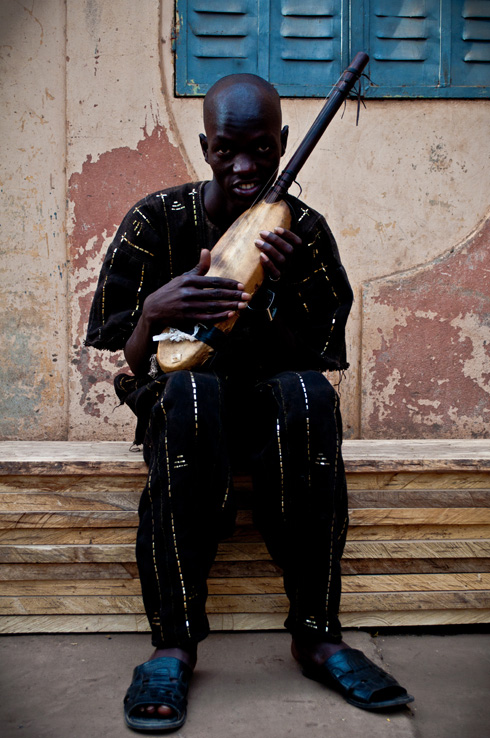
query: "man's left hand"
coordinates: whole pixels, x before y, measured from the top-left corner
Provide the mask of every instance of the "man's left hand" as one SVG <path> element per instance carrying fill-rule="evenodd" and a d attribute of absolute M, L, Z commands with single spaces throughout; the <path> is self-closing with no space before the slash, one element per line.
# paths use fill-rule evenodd
<path fill-rule="evenodd" d="M 277 281 L 280 277 L 284 270 L 285 264 L 293 252 L 294 248 L 301 245 L 301 239 L 291 231 L 278 226 L 272 231 L 260 231 L 260 239 L 255 240 L 255 244 L 261 252 L 260 258 L 265 272 L 272 280 Z"/>

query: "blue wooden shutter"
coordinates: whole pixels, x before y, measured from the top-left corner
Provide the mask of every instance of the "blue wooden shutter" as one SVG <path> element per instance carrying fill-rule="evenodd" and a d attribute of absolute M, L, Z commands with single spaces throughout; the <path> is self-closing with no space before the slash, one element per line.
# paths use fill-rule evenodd
<path fill-rule="evenodd" d="M 452 40 L 450 82 L 453 89 L 457 88 L 462 95 L 474 89 L 477 94 L 485 94 L 485 90 L 490 84 L 490 0 L 467 0 L 463 2 L 453 2 L 452 25 L 451 42 Z"/>
<path fill-rule="evenodd" d="M 177 3 L 176 69 L 176 93 L 180 95 L 194 95 L 204 94 L 214 82 L 226 74 L 239 73 L 257 73 L 258 41 L 258 0 L 186 0 Z"/>
<path fill-rule="evenodd" d="M 354 36 L 360 46 L 364 48 L 370 56 L 369 73 L 373 83 L 378 86 L 365 84 L 365 92 L 368 97 L 403 96 L 421 95 L 439 84 L 440 71 L 441 11 L 439 0 L 362 0 L 365 20 L 364 29 L 364 47 L 360 35 L 360 28 L 355 29 Z"/>
<path fill-rule="evenodd" d="M 372 58 L 367 70 L 374 84 L 364 81 L 363 86 L 365 97 L 488 97 L 490 86 L 490 0 L 176 0 L 176 95 L 203 95 L 217 79 L 227 74 L 242 72 L 256 73 L 270 81 L 283 96 L 324 97 L 357 51 L 365 50 Z"/>
<path fill-rule="evenodd" d="M 348 64 L 347 56 L 342 59 L 342 25 L 347 29 L 346 23 L 348 3 L 337 0 L 278 0 L 270 4 L 270 59 L 269 78 L 277 88 L 280 94 L 310 97 L 315 96 L 325 97 L 341 74 L 344 65 Z"/>
<path fill-rule="evenodd" d="M 178 0 L 176 7 L 176 95 L 203 95 L 215 81 L 226 74 L 246 72 L 258 74 L 271 81 L 282 96 L 326 96 L 348 62 L 347 47 L 340 41 L 348 26 L 348 0 Z"/>

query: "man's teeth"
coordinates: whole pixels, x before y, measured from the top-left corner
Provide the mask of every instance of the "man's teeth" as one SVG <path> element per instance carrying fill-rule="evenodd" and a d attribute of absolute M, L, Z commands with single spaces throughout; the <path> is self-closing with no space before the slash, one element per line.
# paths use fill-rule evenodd
<path fill-rule="evenodd" d="M 242 190 L 248 190 L 253 189 L 256 185 L 252 183 L 243 183 L 238 185 L 238 188 Z"/>

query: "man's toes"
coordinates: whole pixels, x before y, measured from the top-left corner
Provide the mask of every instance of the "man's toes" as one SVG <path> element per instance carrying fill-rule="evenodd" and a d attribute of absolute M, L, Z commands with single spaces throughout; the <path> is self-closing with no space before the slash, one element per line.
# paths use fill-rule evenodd
<path fill-rule="evenodd" d="M 172 717 L 175 711 L 170 707 L 166 705 L 147 705 L 145 706 L 141 706 L 138 711 L 141 716 L 154 716 L 156 712 L 159 717 L 166 718 Z"/>
<path fill-rule="evenodd" d="M 163 717 L 167 718 L 172 716 L 174 712 L 172 708 L 166 705 L 159 705 L 157 709 L 158 714 L 162 717 Z"/>

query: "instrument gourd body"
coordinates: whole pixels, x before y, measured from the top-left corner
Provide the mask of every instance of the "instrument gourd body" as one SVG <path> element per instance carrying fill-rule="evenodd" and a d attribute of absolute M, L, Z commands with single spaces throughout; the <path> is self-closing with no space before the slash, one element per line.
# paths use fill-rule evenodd
<path fill-rule="evenodd" d="M 244 284 L 244 291 L 254 295 L 264 280 L 264 272 L 260 259 L 260 252 L 254 242 L 261 230 L 272 230 L 279 226 L 289 228 L 291 220 L 289 206 L 282 200 L 271 204 L 263 200 L 246 211 L 233 223 L 212 249 L 211 256 L 211 266 L 206 276 L 233 279 Z M 157 353 L 157 360 L 161 369 L 166 372 L 201 366 L 214 352 L 210 345 L 168 327 L 162 332 Z M 238 311 L 231 318 L 219 322 L 216 327 L 225 334 L 231 331 L 239 316 Z"/>

